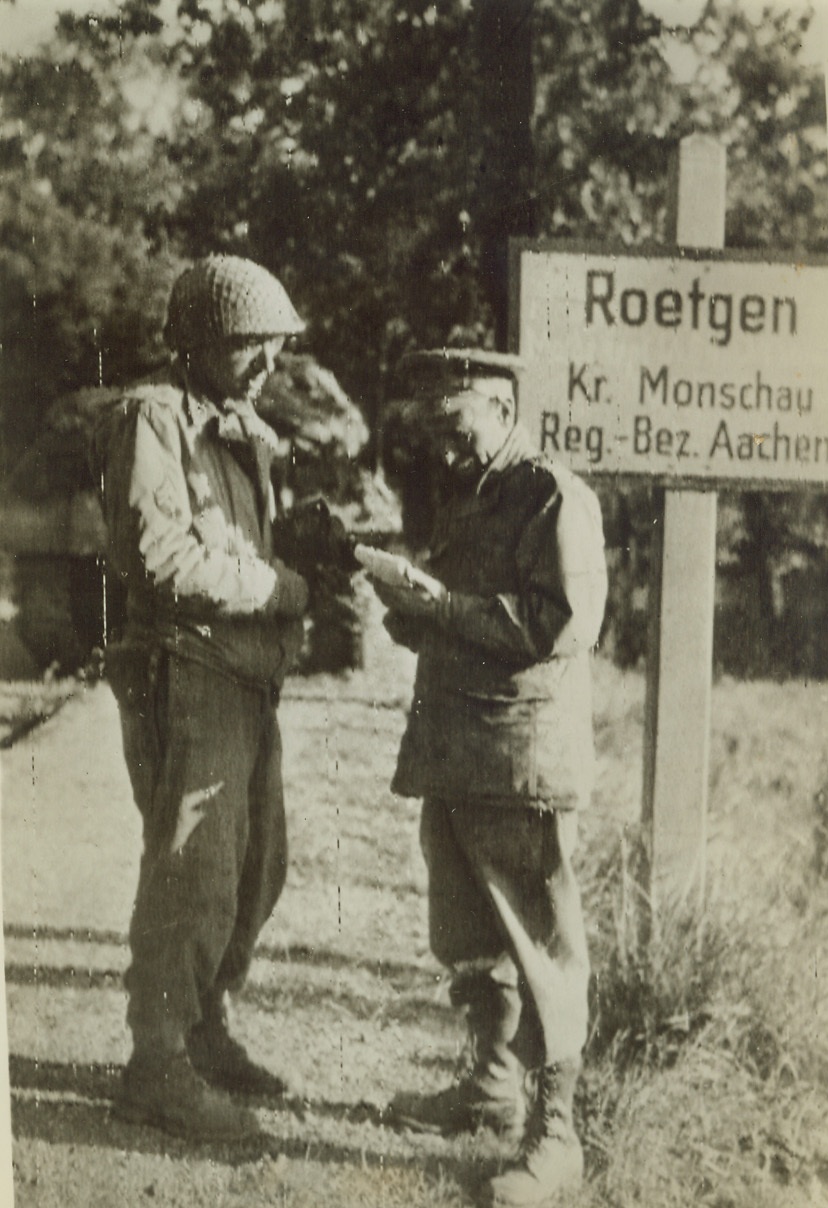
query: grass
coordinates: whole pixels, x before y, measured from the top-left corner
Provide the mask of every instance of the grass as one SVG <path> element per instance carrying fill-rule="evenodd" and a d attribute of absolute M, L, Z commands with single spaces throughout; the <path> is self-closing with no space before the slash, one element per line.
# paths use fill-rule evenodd
<path fill-rule="evenodd" d="M 825 960 L 828 881 L 820 839 L 825 828 L 825 691 L 820 685 L 719 683 L 715 685 L 708 856 L 708 890 L 703 912 L 672 906 L 654 916 L 636 874 L 641 838 L 630 807 L 628 752 L 638 753 L 636 737 L 641 716 L 641 685 L 599 666 L 599 742 L 604 754 L 604 776 L 581 856 L 582 887 L 592 932 L 593 986 L 592 1023 L 579 1113 L 590 1164 L 589 1203 L 604 1208 L 625 1205 L 795 1208 L 828 1201 L 828 1015 L 818 976 Z"/>
<path fill-rule="evenodd" d="M 584 1098 L 580 1106 L 581 1127 L 593 1160 L 592 1194 L 595 1205 L 652 1204 L 664 1208 L 692 1203 L 719 1208 L 755 1205 L 781 1206 L 823 1202 L 828 1171 L 828 1105 L 824 1078 L 826 1046 L 823 1033 L 815 1049 L 800 964 L 802 953 L 770 952 L 711 903 L 702 916 L 678 911 L 651 923 L 648 903 L 638 891 L 623 887 L 604 953 L 596 953 L 593 1027 L 588 1048 Z M 777 978 L 785 987 L 784 1002 L 774 990 Z"/>
<path fill-rule="evenodd" d="M 828 1202 L 828 1017 L 815 972 L 824 966 L 828 880 L 818 840 L 825 826 L 823 743 L 828 695 L 818 684 L 715 684 L 709 813 L 708 886 L 704 912 L 663 907 L 654 919 L 637 872 L 642 841 L 638 824 L 644 687 L 641 674 L 620 672 L 599 658 L 595 668 L 596 730 L 601 769 L 593 806 L 584 818 L 579 867 L 593 962 L 591 1029 L 577 1111 L 587 1155 L 586 1189 L 571 1202 L 597 1208 L 670 1208 L 694 1204 L 718 1208 L 790 1208 Z M 346 750 L 341 817 L 347 818 L 386 904 L 402 888 L 420 921 L 424 883 L 415 846 L 416 813 L 386 793 L 390 762 L 381 745 L 399 731 L 392 709 L 377 749 Z M 424 1068 L 418 1052 L 408 1053 L 406 1078 L 433 1088 L 445 1080 L 452 1034 L 458 1053 L 463 1033 L 442 1004 L 441 1026 L 431 1018 L 446 1073 Z M 439 1208 L 472 1193 L 461 1169 L 447 1183 L 431 1181 L 410 1201 Z M 395 705 L 407 697 L 390 667 L 385 669 L 387 700 Z M 398 952 L 425 951 L 421 924 L 412 947 L 410 922 Z M 359 877 L 364 864 L 351 847 L 349 876 Z M 470 1164 L 486 1168 L 486 1155 L 465 1154 Z"/>
<path fill-rule="evenodd" d="M 828 1002 L 820 984 L 827 961 L 828 881 L 825 855 L 828 689 L 816 684 L 744 684 L 723 679 L 714 686 L 707 896 L 704 913 L 665 908 L 654 918 L 638 877 L 643 679 L 598 659 L 594 669 L 599 778 L 593 805 L 584 816 L 578 861 L 593 964 L 591 1030 L 575 1109 L 588 1163 L 584 1189 L 560 1201 L 560 1208 L 801 1208 L 828 1204 Z M 428 951 L 417 803 L 393 797 L 388 790 L 414 663 L 374 630 L 365 669 L 352 675 L 291 681 L 282 708 L 291 854 L 289 881 L 238 1005 L 241 1036 L 278 1068 L 288 1060 L 301 1092 L 288 1105 L 262 1113 L 269 1137 L 260 1151 L 231 1159 L 117 1128 L 103 1116 L 83 1121 L 84 1088 L 64 1066 L 61 1078 L 76 1091 L 65 1104 L 45 1062 L 18 1056 L 28 1080 L 47 1089 L 37 1110 L 22 1096 L 16 1153 L 19 1208 L 81 1203 L 192 1205 L 360 1208 L 460 1208 L 475 1201 L 477 1183 L 504 1158 L 490 1136 L 450 1141 L 394 1133 L 382 1126 L 378 1110 L 397 1089 L 436 1089 L 448 1080 L 463 1049 L 463 1026 L 449 1006 L 446 980 Z M 83 949 L 88 981 L 55 967 L 46 1012 L 56 1053 L 66 1060 L 65 1019 L 83 1019 L 95 994 L 101 1035 L 123 1029 L 113 969 L 127 958 L 111 937 Z M 9 1017 L 43 1003 L 44 989 L 14 984 Z M 42 938 L 40 959 L 60 966 L 60 941 Z M 28 941 L 21 933 L 17 962 L 22 966 Z M 102 1077 L 89 1065 L 83 1077 Z"/>

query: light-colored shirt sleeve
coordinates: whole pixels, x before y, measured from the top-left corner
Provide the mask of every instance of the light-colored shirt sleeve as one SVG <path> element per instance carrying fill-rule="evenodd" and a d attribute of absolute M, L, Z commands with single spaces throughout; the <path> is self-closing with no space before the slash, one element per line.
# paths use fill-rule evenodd
<path fill-rule="evenodd" d="M 138 551 L 146 577 L 159 589 L 184 604 L 219 614 L 244 616 L 262 612 L 298 616 L 304 611 L 308 593 L 303 580 L 278 560 L 266 560 L 243 534 L 231 526 L 217 504 L 194 516 L 181 455 L 181 437 L 174 412 L 165 406 L 145 405 L 137 409 L 119 460 L 129 466 L 127 503 L 133 534 L 137 525 Z"/>

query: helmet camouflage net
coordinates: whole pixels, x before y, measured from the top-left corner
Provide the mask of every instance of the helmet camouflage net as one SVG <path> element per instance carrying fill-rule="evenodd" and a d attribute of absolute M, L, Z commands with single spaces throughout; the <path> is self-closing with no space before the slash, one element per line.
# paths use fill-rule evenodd
<path fill-rule="evenodd" d="M 247 259 L 229 255 L 212 255 L 198 261 L 179 276 L 172 288 L 164 334 L 168 345 L 174 350 L 185 351 L 225 338 L 253 338 L 295 334 L 304 330 L 305 324 L 295 310 L 284 288 L 275 276 L 259 265 Z"/>

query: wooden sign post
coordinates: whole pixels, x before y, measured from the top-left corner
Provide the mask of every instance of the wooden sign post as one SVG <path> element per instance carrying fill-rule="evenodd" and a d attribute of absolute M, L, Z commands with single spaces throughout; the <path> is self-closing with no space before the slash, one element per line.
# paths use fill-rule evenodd
<path fill-rule="evenodd" d="M 681 899 L 695 892 L 701 901 L 704 892 L 714 608 L 717 493 L 668 488 L 659 492 L 659 511 L 651 551 L 651 561 L 645 714 L 642 817 L 650 844 L 650 892 L 655 901 L 667 895 Z M 711 137 L 697 135 L 684 139 L 672 166 L 672 234 L 678 247 L 719 248 L 724 246 L 726 165 L 724 147 Z"/>
<path fill-rule="evenodd" d="M 703 893 L 709 750 L 717 488 L 828 485 L 828 343 L 824 331 L 828 261 L 793 264 L 773 255 L 724 252 L 725 156 L 721 144 L 698 134 L 680 143 L 673 183 L 672 248 L 607 250 L 570 243 L 514 240 L 511 247 L 510 344 L 526 363 L 520 394 L 520 415 L 542 450 L 586 476 L 610 476 L 617 482 L 648 480 L 659 492 L 652 553 L 642 815 L 649 838 L 652 894 L 657 901 Z"/>

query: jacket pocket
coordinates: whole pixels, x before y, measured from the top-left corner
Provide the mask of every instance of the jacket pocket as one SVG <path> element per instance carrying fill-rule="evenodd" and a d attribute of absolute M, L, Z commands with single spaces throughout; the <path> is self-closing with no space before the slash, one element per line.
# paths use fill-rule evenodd
<path fill-rule="evenodd" d="M 123 643 L 109 645 L 106 654 L 106 676 L 119 707 L 124 756 L 136 804 L 146 820 L 153 810 L 154 789 L 165 747 L 170 707 L 169 656 L 162 648 Z"/>
<path fill-rule="evenodd" d="M 460 724 L 460 731 L 457 735 L 457 749 L 464 752 L 464 779 L 473 794 L 498 797 L 511 796 L 526 799 L 535 798 L 537 787 L 535 701 L 508 702 L 468 698 L 469 702 L 467 714 Z"/>
<path fill-rule="evenodd" d="M 571 659 L 561 659 L 563 673 L 556 698 L 537 702 L 535 721 L 535 791 L 538 797 L 560 809 L 579 808 L 588 803 L 595 777 L 595 766 L 589 669 L 586 655 Z"/>
<path fill-rule="evenodd" d="M 452 694 L 419 702 L 412 716 L 402 745 L 394 790 L 414 795 L 442 795 L 527 800 L 535 796 L 536 779 L 534 701 L 509 702 Z"/>

